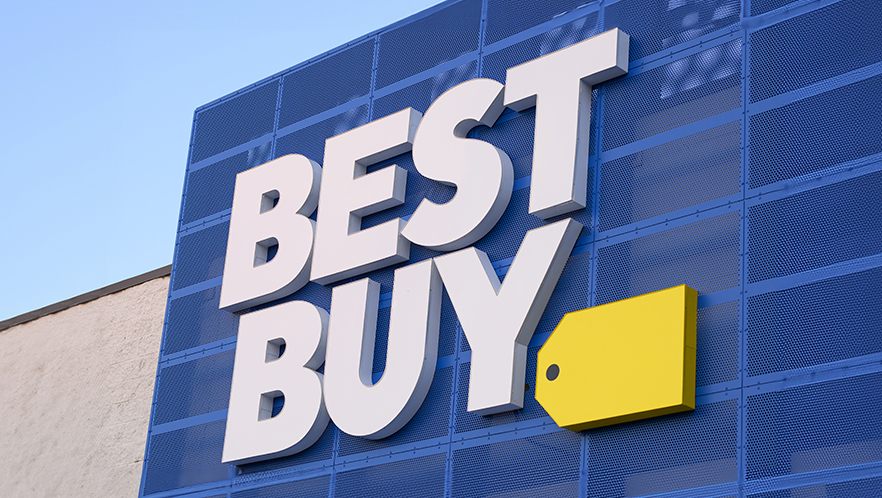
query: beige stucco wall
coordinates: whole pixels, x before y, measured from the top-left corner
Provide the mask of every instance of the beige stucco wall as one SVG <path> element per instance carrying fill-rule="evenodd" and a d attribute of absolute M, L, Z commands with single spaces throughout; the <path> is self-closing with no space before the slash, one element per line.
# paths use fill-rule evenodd
<path fill-rule="evenodd" d="M 4 497 L 98 497 L 137 496 L 139 485 L 169 279 L 164 276 L 124 290 L 0 332 L 0 494 Z"/>

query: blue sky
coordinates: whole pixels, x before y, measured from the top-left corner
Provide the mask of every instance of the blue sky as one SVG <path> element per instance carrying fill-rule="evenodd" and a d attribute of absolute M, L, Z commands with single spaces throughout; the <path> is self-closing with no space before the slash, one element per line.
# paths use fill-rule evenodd
<path fill-rule="evenodd" d="M 435 4 L 439 0 L 406 0 L 309 2 L 300 0 L 243 2 L 216 1 L 84 2 L 5 2 L 0 11 L 0 143 L 2 147 L 2 176 L 0 200 L 0 321 L 171 263 L 194 108 Z"/>

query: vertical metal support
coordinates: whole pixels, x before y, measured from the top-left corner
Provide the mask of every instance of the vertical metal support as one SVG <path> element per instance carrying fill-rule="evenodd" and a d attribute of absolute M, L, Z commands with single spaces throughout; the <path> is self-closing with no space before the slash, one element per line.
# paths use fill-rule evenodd
<path fill-rule="evenodd" d="M 237 469 L 236 465 L 231 464 L 229 466 L 227 483 L 225 487 L 226 489 L 226 494 L 227 498 L 230 498 L 232 494 L 232 489 L 234 480 L 237 473 Z"/>
<path fill-rule="evenodd" d="M 274 116 L 274 120 L 271 145 L 270 156 L 272 159 L 276 159 L 276 142 L 279 122 L 284 82 L 285 77 L 279 77 L 279 85 L 277 95 L 277 99 Z"/>
<path fill-rule="evenodd" d="M 595 137 L 595 143 L 593 167 L 589 156 L 589 168 L 592 172 L 591 183 L 591 227 L 589 227 L 590 241 L 588 249 L 589 255 L 589 291 L 587 307 L 596 306 L 596 283 L 598 262 L 596 245 L 599 223 L 599 203 L 601 192 L 601 165 L 603 130 L 603 115 L 604 85 L 602 84 L 597 87 L 597 96 L 595 122 L 596 130 L 592 130 Z M 578 489 L 578 497 L 588 496 L 588 481 L 590 454 L 590 438 L 588 432 L 583 432 L 581 436 L 579 480 Z M 598 24 L 600 33 L 604 31 L 604 20 L 605 0 L 601 0 L 598 10 Z"/>
<path fill-rule="evenodd" d="M 482 7 L 479 31 L 478 56 L 477 61 L 477 70 L 476 72 L 478 79 L 483 77 L 482 69 L 483 55 L 483 50 L 485 42 L 488 7 L 488 0 L 482 0 Z"/>
<path fill-rule="evenodd" d="M 453 438 L 455 434 L 456 419 L 459 391 L 460 353 L 462 345 L 463 331 L 458 319 L 455 319 L 455 335 L 454 352 L 455 358 L 453 366 L 448 428 L 447 455 L 445 469 L 445 479 L 444 496 L 448 498 L 452 496 L 453 449 Z"/>
<path fill-rule="evenodd" d="M 588 496 L 588 468 L 590 453 L 590 443 L 588 431 L 584 431 L 581 435 L 580 462 L 578 493 L 579 498 Z"/>
<path fill-rule="evenodd" d="M 380 46 L 380 34 L 377 34 L 374 38 L 374 49 L 372 65 L 368 111 L 368 123 L 374 119 L 373 113 L 374 101 L 374 95 L 376 83 L 376 78 L 378 66 L 378 58 Z"/>
<path fill-rule="evenodd" d="M 335 426 L 333 426 L 334 434 L 334 438 L 332 446 L 332 462 L 331 471 L 329 479 L 329 498 L 334 498 L 335 494 L 336 479 L 337 467 L 336 468 L 340 441 L 340 435 L 341 431 Z"/>
<path fill-rule="evenodd" d="M 589 290 L 590 288 L 588 307 L 596 306 L 597 277 L 598 255 L 596 243 L 598 237 L 599 217 L 599 208 L 602 184 L 601 179 L 602 168 L 603 128 L 605 85 L 601 84 L 598 88 L 597 95 L 597 113 L 595 122 L 597 128 L 595 136 L 595 149 L 592 184 L 592 207 L 590 232 L 592 236 L 589 245 Z"/>
<path fill-rule="evenodd" d="M 750 93 L 749 36 L 748 29 L 744 26 L 741 31 L 741 40 L 742 48 L 741 52 L 742 90 L 741 100 L 742 112 L 741 135 L 741 226 L 740 255 L 739 332 L 738 343 L 739 351 L 738 370 L 740 390 L 739 389 L 737 444 L 736 452 L 738 475 L 738 489 L 739 497 L 745 497 L 744 493 L 746 474 L 745 464 L 746 460 L 746 410 L 747 398 L 744 392 L 747 329 L 746 316 L 747 299 L 745 295 L 748 257 L 748 241 L 749 219 L 746 201 L 748 188 L 749 146 L 749 117 L 747 111 Z M 741 15 L 742 21 L 749 16 L 750 0 L 744 0 Z"/>
<path fill-rule="evenodd" d="M 596 306 L 596 282 L 598 261 L 596 242 L 599 232 L 599 209 L 602 184 L 601 183 L 604 117 L 605 83 L 597 86 L 597 96 L 595 124 L 597 130 L 593 130 L 595 137 L 595 143 L 591 200 L 592 204 L 591 221 L 592 225 L 590 228 L 592 237 L 589 247 L 589 298 L 588 307 Z M 606 0 L 601 0 L 598 12 L 598 25 L 603 33 L 605 18 L 604 14 Z M 589 156 L 589 168 L 591 165 Z"/>

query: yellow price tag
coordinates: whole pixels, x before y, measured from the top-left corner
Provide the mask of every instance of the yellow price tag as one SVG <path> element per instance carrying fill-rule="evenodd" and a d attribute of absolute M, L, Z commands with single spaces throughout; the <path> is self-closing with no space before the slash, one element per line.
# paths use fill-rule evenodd
<path fill-rule="evenodd" d="M 697 292 L 685 285 L 670 288 L 566 314 L 538 353 L 536 388 L 536 399 L 560 427 L 577 431 L 695 409 L 696 328 L 697 308 Z"/>

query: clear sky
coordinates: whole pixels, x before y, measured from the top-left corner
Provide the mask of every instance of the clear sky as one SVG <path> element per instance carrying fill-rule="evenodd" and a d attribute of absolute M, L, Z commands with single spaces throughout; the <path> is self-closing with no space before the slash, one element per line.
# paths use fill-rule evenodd
<path fill-rule="evenodd" d="M 117 2 L 84 0 L 80 1 L 4 2 L 0 10 L 0 144 L 2 148 L 0 210 L 0 321 L 171 263 L 193 112 L 199 106 L 435 4 L 440 0 L 226 1 L 183 1 Z"/>

